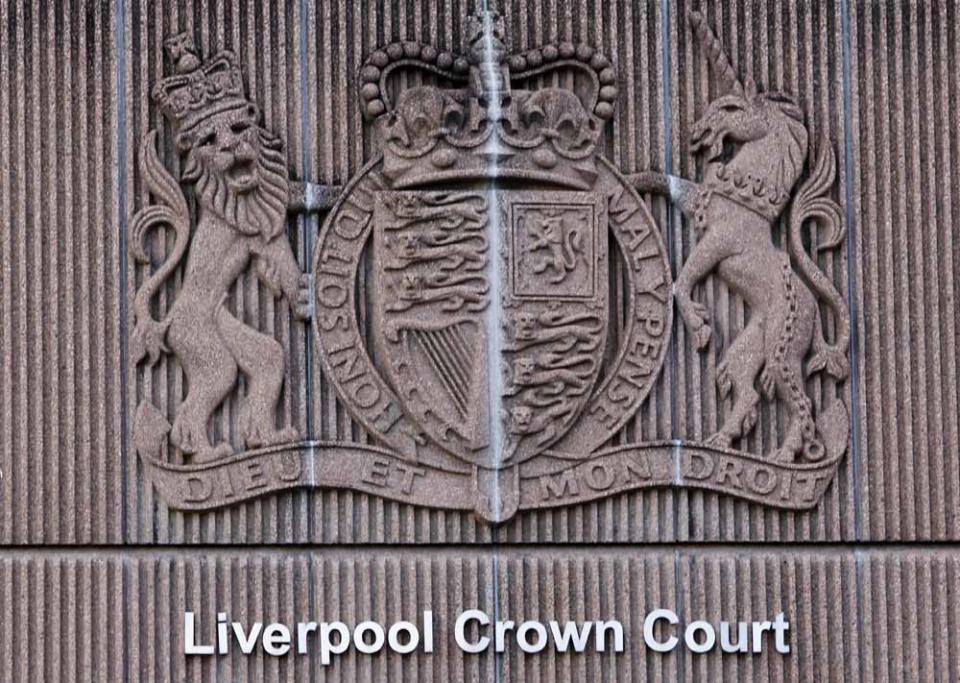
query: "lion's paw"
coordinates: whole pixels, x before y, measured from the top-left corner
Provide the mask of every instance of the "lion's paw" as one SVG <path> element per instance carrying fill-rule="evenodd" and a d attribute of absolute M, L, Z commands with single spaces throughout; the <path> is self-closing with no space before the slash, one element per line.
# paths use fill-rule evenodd
<path fill-rule="evenodd" d="M 209 462 L 228 457 L 234 454 L 234 449 L 229 442 L 223 441 L 214 446 L 210 446 L 200 449 L 193 457 L 194 462 Z"/>
<path fill-rule="evenodd" d="M 200 448 L 203 442 L 198 442 L 194 430 L 190 427 L 188 421 L 179 415 L 174 420 L 173 424 L 170 431 L 170 441 L 179 450 L 186 454 L 195 454 Z"/>
<path fill-rule="evenodd" d="M 704 324 L 692 332 L 692 338 L 694 345 L 697 350 L 701 350 L 707 347 L 713 334 L 713 331 L 710 325 Z"/>
<path fill-rule="evenodd" d="M 756 403 L 753 405 L 744 417 L 741 426 L 741 434 L 745 435 L 751 432 L 757 423 L 759 418 L 759 412 Z"/>
<path fill-rule="evenodd" d="M 292 426 L 277 430 L 257 423 L 254 419 L 241 415 L 240 426 L 240 433 L 247 449 L 252 449 L 288 443 L 299 440 L 299 430 Z"/>
<path fill-rule="evenodd" d="M 246 448 L 254 448 L 258 446 L 258 436 L 253 413 L 250 409 L 248 403 L 244 402 L 240 404 L 237 420 L 237 428 Z"/>
<path fill-rule="evenodd" d="M 189 421 L 178 416 L 174 421 L 170 434 L 170 439 L 174 446 L 190 458 L 194 462 L 208 462 L 232 455 L 234 450 L 230 443 L 224 441 L 212 446 L 208 440 L 205 431 L 200 429 Z"/>
<path fill-rule="evenodd" d="M 313 286 L 312 276 L 308 274 L 301 274 L 299 281 L 299 286 L 295 296 L 290 302 L 295 317 L 301 320 L 307 320 L 311 318 L 313 314 L 312 296 Z"/>
<path fill-rule="evenodd" d="M 299 440 L 300 436 L 299 430 L 291 425 L 275 432 L 276 440 L 274 443 L 290 443 Z"/>

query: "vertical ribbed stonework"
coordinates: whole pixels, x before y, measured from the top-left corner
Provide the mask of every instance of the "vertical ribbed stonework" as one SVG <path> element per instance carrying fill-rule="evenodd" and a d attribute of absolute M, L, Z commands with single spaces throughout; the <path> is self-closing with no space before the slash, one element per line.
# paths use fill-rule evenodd
<path fill-rule="evenodd" d="M 40 551 L 33 557 L 0 555 L 0 626 L 0 679 L 7 681 L 245 681 L 280 680 L 307 681 L 584 681 L 738 680 L 751 681 L 947 681 L 960 677 L 960 656 L 953 638 L 960 614 L 955 597 L 960 574 L 956 554 L 925 550 L 793 551 L 779 553 L 743 548 L 700 551 L 687 546 L 672 552 L 531 550 L 504 551 L 496 566 L 484 551 L 412 551 L 395 558 L 364 551 L 346 550 L 334 558 L 321 551 L 213 551 L 200 557 L 162 551 L 84 553 Z M 362 656 L 352 649 L 324 668 L 317 653 L 269 658 L 260 649 L 245 657 L 234 644 L 230 655 L 184 657 L 183 611 L 196 612 L 198 643 L 213 643 L 217 610 L 247 627 L 259 620 L 295 625 L 298 620 L 342 620 L 349 625 L 370 618 L 389 625 L 400 619 L 420 622 L 425 608 L 435 612 L 434 654 Z M 547 621 L 618 619 L 624 627 L 624 653 L 605 652 L 524 654 L 508 632 L 509 654 L 465 654 L 453 643 L 453 622 L 466 608 Z M 782 610 L 790 616 L 789 656 L 774 653 L 772 632 L 764 635 L 764 652 L 758 655 L 655 653 L 643 647 L 643 618 L 658 606 L 675 610 L 686 623 L 773 619 Z M 497 610 L 490 588 L 495 570 L 510 590 L 500 592 Z M 657 638 L 671 635 L 658 627 Z"/>
<path fill-rule="evenodd" d="M 32 526 L 34 538 L 77 540 L 96 526 L 138 542 L 485 542 L 492 532 L 471 514 L 429 511 L 350 492 L 320 491 L 274 495 L 214 513 L 189 514 L 168 510 L 149 483 L 133 448 L 120 434 L 146 398 L 173 418 L 186 390 L 181 369 L 169 354 L 152 367 L 126 358 L 130 301 L 149 270 L 127 253 L 130 218 L 149 199 L 139 168 L 140 144 L 156 128 L 160 157 L 176 176 L 181 170 L 172 135 L 149 93 L 171 68 L 162 51 L 165 37 L 186 30 L 205 56 L 227 48 L 237 53 L 249 95 L 263 110 L 265 123 L 285 140 L 290 176 L 328 184 L 345 184 L 377 151 L 375 133 L 360 117 L 356 77 L 360 64 L 376 45 L 409 39 L 461 51 L 464 19 L 475 7 L 467 5 L 359 7 L 353 4 L 126 4 L 104 19 L 102 8 L 85 14 L 109 22 L 108 31 L 89 19 L 83 29 L 104 34 L 97 46 L 112 45 L 90 84 L 73 84 L 88 61 L 52 60 L 31 41 L 39 65 L 66 85 L 9 101 L 4 152 L 11 156 L 5 209 L 16 227 L 16 210 L 48 227 L 77 212 L 86 228 L 35 251 L 9 233 L 4 281 L 33 284 L 6 288 L 5 369 L 11 379 L 4 387 L 28 386 L 7 396 L 4 481 L 5 524 Z M 605 134 L 604 154 L 624 173 L 654 168 L 695 178 L 697 170 L 688 152 L 689 128 L 716 88 L 691 38 L 684 4 L 588 3 L 584 5 L 511 3 L 504 7 L 510 51 L 519 52 L 553 42 L 594 43 L 610 56 L 620 81 L 618 109 Z M 552 542 L 853 539 L 855 438 L 835 481 L 816 510 L 801 514 L 772 511 L 716 494 L 655 490 L 544 512 L 522 514 L 498 532 L 501 541 Z M 815 145 L 830 142 L 838 153 L 837 199 L 847 195 L 843 116 L 841 14 L 839 5 L 749 4 L 708 7 L 707 15 L 740 73 L 754 76 L 761 87 L 794 93 L 805 111 Z M 696 353 L 678 320 L 666 362 L 649 398 L 613 443 L 672 438 L 695 439 L 711 434 L 726 410 L 714 384 L 719 350 L 744 325 L 744 306 L 714 277 L 702 289 L 721 330 L 714 348 Z M 250 272 L 232 290 L 227 305 L 252 325 L 277 337 L 289 356 L 281 414 L 313 438 L 368 441 L 323 375 L 309 327 L 292 319 L 284 303 L 267 294 Z M 694 243 L 692 229 L 659 198 L 647 198 L 672 258 L 675 275 Z M 940 451 L 949 457 L 955 402 L 950 329 L 939 342 L 926 344 L 942 365 L 942 407 L 924 414 L 945 416 Z M 51 161 L 66 146 L 17 132 L 19 108 L 31 107 L 55 129 L 88 130 L 69 146 L 69 164 Z M 301 265 L 307 269 L 322 217 L 291 218 L 287 228 Z M 777 443 L 784 415 L 765 403 L 760 423 L 745 445 L 758 453 Z M 34 20 L 48 40 L 61 34 L 87 50 L 81 26 L 58 28 L 26 10 L 11 9 L 11 29 Z M 215 432 L 236 441 L 240 384 L 214 418 Z M 40 79 L 22 39 L 7 42 L 4 53 L 15 63 L 23 51 L 27 69 L 8 71 L 7 79 Z M 819 263 L 840 291 L 848 291 L 846 254 L 832 252 Z M 173 246 L 173 234 L 157 231 L 148 244 L 154 270 Z M 105 250 L 112 263 L 99 277 L 90 259 L 66 258 L 74 249 Z M 179 269 L 154 300 L 158 315 L 172 304 L 183 279 Z M 38 515 L 13 514 L 41 491 L 62 493 Z M 853 394 L 853 379 L 842 387 L 815 379 L 807 388 L 816 396 Z M 20 181 L 19 168 L 46 181 L 61 173 L 67 181 L 31 196 L 35 185 Z M 54 457 L 27 457 L 26 434 L 43 422 L 40 450 Z M 84 161 L 97 147 L 118 151 L 116 165 Z M 854 405 L 869 428 L 869 390 L 864 384 Z M 108 116 L 116 99 L 107 85 L 123 83 L 122 116 Z M 126 277 L 123 295 L 107 286 L 100 297 L 87 295 L 117 277 Z M 121 401 L 126 386 L 126 416 L 96 400 Z M 624 295 L 615 260 L 612 298 Z M 37 345 L 30 333 L 41 329 L 57 329 Z M 929 476 L 930 481 L 950 493 L 949 477 Z M 935 447 L 915 456 L 941 462 Z M 865 382 L 872 379 L 861 358 L 856 366 Z M 59 109 L 42 106 L 45 97 L 59 97 Z M 42 163 L 25 163 L 34 147 Z M 848 227 L 858 241 L 857 215 Z M 358 286 L 371 277 L 369 260 Z M 37 241 L 42 229 L 24 232 Z M 852 267 L 867 267 L 868 254 Z M 39 372 L 29 371 L 39 353 Z M 946 288 L 940 306 L 952 300 Z"/>
<path fill-rule="evenodd" d="M 1 5 L 3 33 L 0 39 L 0 252 L 0 487 L 0 543 L 107 543 L 121 541 L 122 473 L 121 451 L 123 410 L 120 359 L 120 240 L 117 230 L 116 77 L 112 3 L 65 3 L 61 5 L 5 2 Z"/>
<path fill-rule="evenodd" d="M 960 2 L 842 0 L 161 0 L 0 0 L 0 682 L 71 681 L 628 681 L 960 681 L 960 332 L 960 170 Z M 199 513 L 169 508 L 134 447 L 136 409 L 147 402 L 171 423 L 189 390 L 180 359 L 167 352 L 153 365 L 133 357 L 134 295 L 176 247 L 174 228 L 149 233 L 144 264 L 131 250 L 133 216 L 159 200 L 147 188 L 141 144 L 156 130 L 157 157 L 185 192 L 196 247 L 197 204 L 174 131 L 151 93 L 175 68 L 163 41 L 181 32 L 191 37 L 202 60 L 230 50 L 265 127 L 281 137 L 291 180 L 344 187 L 383 151 L 374 125 L 361 117 L 361 66 L 382 45 L 428 45 L 460 55 L 465 49 L 468 16 L 488 6 L 502 14 L 507 52 L 538 64 L 547 45 L 593 46 L 609 58 L 618 83 L 615 106 L 598 151 L 624 177 L 653 170 L 696 181 L 704 176 L 704 157 L 691 152 L 692 129 L 720 92 L 687 16 L 697 10 L 720 41 L 740 82 L 793 96 L 811 136 L 796 190 L 811 175 L 811 156 L 829 147 L 836 156 L 836 178 L 827 191 L 842 213 L 847 233 L 835 248 L 823 248 L 827 232 L 810 220 L 802 245 L 846 302 L 851 318 L 850 375 L 840 383 L 818 372 L 804 382 L 816 414 L 843 401 L 851 418 L 848 447 L 822 500 L 811 511 L 789 512 L 706 490 L 665 486 L 519 514 L 497 527 L 470 511 L 443 511 L 343 489 L 298 488 Z M 659 441 L 663 452 L 709 439 L 733 409 L 716 381 L 723 355 L 757 314 L 715 268 L 692 292 L 709 312 L 715 335 L 700 352 L 674 305 L 670 347 L 646 401 L 605 447 Z M 222 303 L 232 315 L 278 341 L 285 353 L 284 386 L 275 417 L 306 438 L 381 447 L 352 416 L 323 367 L 316 334 L 262 284 L 249 263 Z M 354 648 L 323 667 L 313 638 L 310 655 L 267 656 L 258 643 L 252 655 L 185 656 L 184 611 L 197 612 L 199 641 L 213 642 L 218 611 L 241 623 L 317 621 L 419 621 L 428 608 L 435 617 L 435 653 L 360 655 Z M 624 626 L 625 652 L 544 652 L 525 655 L 509 634 L 506 653 L 465 654 L 452 640 L 456 616 L 474 607 L 504 620 L 618 620 Z M 791 654 L 773 653 L 770 633 L 763 654 L 655 652 L 643 643 L 643 620 L 653 608 L 673 609 L 684 623 L 789 619 Z M 663 238 L 674 283 L 705 236 L 661 195 L 641 195 Z M 625 247 L 609 251 L 609 321 L 601 383 L 624 343 L 630 281 Z M 783 441 L 789 418 L 781 397 L 761 400 L 756 427 L 734 447 L 768 458 Z M 309 273 L 327 212 L 291 209 L 285 232 L 300 270 Z M 375 358 L 377 259 L 368 241 L 356 282 L 360 329 Z M 251 387 L 242 373 L 209 424 L 210 434 L 244 450 L 240 408 Z M 150 302 L 155 318 L 169 311 L 183 289 L 183 262 Z M 399 90 L 446 78 L 398 68 L 384 87 L 395 104 Z M 525 75 L 522 87 L 578 84 L 579 75 Z M 771 227 L 774 245 L 787 250 L 789 206 Z M 820 319 L 828 342 L 838 337 L 837 318 L 821 300 Z M 166 442 L 160 460 L 178 466 L 184 457 Z M 532 192 L 526 179 L 505 181 L 504 191 Z M 304 464 L 332 455 L 325 447 L 304 455 Z"/>
<path fill-rule="evenodd" d="M 858 593 L 856 557 L 851 553 L 776 553 L 761 551 L 739 554 L 720 549 L 715 554 L 684 550 L 679 553 L 682 617 L 688 623 L 697 619 L 752 619 L 773 620 L 780 611 L 789 616 L 791 654 L 786 657 L 775 653 L 739 659 L 690 655 L 685 670 L 686 680 L 819 681 L 858 681 L 860 669 L 859 652 L 861 634 L 857 612 L 868 593 Z"/>
<path fill-rule="evenodd" d="M 852 131 L 854 184 L 853 208 L 859 222 L 853 258 L 859 328 L 861 453 L 863 537 L 879 540 L 956 540 L 960 535 L 960 408 L 958 402 L 958 320 L 960 316 L 960 282 L 954 270 L 960 262 L 958 223 L 960 177 L 955 169 L 960 117 L 956 104 L 960 91 L 960 76 L 952 66 L 958 58 L 957 7 L 949 2 L 852 4 L 850 10 Z"/>
<path fill-rule="evenodd" d="M 880 552 L 858 554 L 862 596 L 885 596 L 885 599 L 862 600 L 862 680 L 881 682 L 911 680 L 957 680 L 960 675 L 960 654 L 951 645 L 960 617 L 957 593 L 960 582 L 960 563 L 955 552 L 918 554 L 914 556 Z"/>
<path fill-rule="evenodd" d="M 128 555 L 106 550 L 97 555 L 41 552 L 34 558 L 0 554 L 0 680 L 24 683 L 39 681 L 142 681 L 146 682 L 255 681 L 477 681 L 494 680 L 492 654 L 468 655 L 456 648 L 452 639 L 454 618 L 469 608 L 493 613 L 492 562 L 480 553 L 420 553 L 385 559 L 370 553 L 342 552 L 335 559 L 324 554 L 286 550 L 270 552 L 207 553 L 200 557 L 171 552 L 138 552 Z M 311 654 L 274 657 L 241 654 L 236 647 L 228 656 L 190 657 L 184 656 L 184 611 L 196 612 L 196 642 L 203 644 L 214 642 L 218 610 L 244 624 L 282 622 L 295 629 L 296 621 L 342 621 L 352 626 L 368 618 L 387 624 L 408 619 L 422 627 L 422 611 L 434 610 L 435 653 L 370 657 L 353 650 L 336 657 L 327 668 L 321 665 L 314 632 L 310 637 Z"/>

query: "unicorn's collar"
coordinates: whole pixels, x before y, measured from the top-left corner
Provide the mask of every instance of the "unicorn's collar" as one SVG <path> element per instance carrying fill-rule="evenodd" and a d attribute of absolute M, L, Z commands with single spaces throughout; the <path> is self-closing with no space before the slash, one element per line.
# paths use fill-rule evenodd
<path fill-rule="evenodd" d="M 749 172 L 744 173 L 737 169 L 730 169 L 724 164 L 711 164 L 703 185 L 714 193 L 724 197 L 762 216 L 771 222 L 775 221 L 789 202 L 790 196 L 787 190 Z"/>

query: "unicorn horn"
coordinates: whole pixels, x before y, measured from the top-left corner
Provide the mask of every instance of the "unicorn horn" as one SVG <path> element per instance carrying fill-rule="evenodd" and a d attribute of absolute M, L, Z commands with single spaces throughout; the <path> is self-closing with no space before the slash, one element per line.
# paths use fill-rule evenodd
<path fill-rule="evenodd" d="M 712 67 L 721 87 L 721 91 L 743 96 L 743 88 L 723 48 L 722 44 L 710 28 L 702 14 L 691 10 L 688 14 L 688 19 L 700 44 L 707 54 Z"/>

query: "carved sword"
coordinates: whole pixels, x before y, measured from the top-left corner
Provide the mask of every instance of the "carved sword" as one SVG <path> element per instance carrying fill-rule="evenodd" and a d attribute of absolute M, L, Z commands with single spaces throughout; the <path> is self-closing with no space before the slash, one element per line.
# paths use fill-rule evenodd
<path fill-rule="evenodd" d="M 290 193 L 288 204 L 288 212 L 297 213 L 316 213 L 330 209 L 335 204 L 343 189 L 342 185 L 329 185 L 319 184 L 303 181 L 290 181 Z"/>

